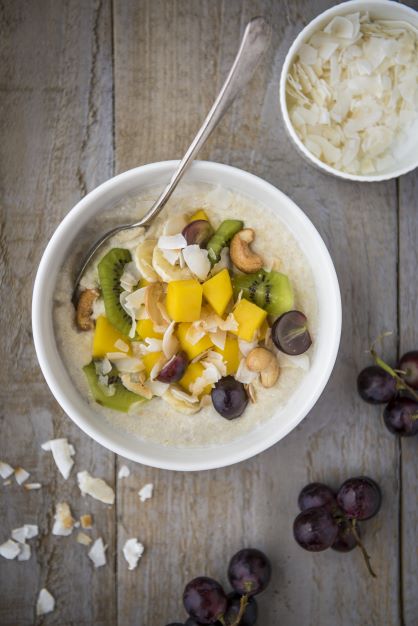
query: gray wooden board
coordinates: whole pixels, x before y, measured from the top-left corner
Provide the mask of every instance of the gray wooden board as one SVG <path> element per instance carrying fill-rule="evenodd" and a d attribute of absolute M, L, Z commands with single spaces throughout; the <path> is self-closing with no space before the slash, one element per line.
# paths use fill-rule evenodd
<path fill-rule="evenodd" d="M 278 80 L 283 59 L 292 40 L 306 22 L 333 3 L 326 1 L 115 0 L 111 2 L 11 2 L 2 5 L 0 154 L 2 199 L 1 245 L 2 315 L 7 331 L 0 340 L 9 365 L 1 371 L 2 410 L 0 458 L 25 467 L 45 485 L 41 491 L 28 494 L 15 485 L 1 488 L 1 542 L 13 527 L 38 519 L 42 532 L 29 563 L 1 561 L 0 624 L 32 624 L 37 591 L 45 583 L 57 600 L 57 610 L 43 620 L 48 624 L 80 624 L 161 626 L 183 616 L 181 589 L 191 577 L 205 573 L 226 582 L 227 558 L 244 545 L 257 545 L 271 556 L 274 574 L 270 588 L 260 599 L 260 623 L 264 626 L 399 625 L 416 626 L 418 610 L 415 579 L 417 572 L 417 487 L 416 440 L 400 443 L 382 427 L 378 410 L 362 403 L 355 393 L 356 372 L 368 362 L 366 351 L 370 341 L 384 329 L 402 330 L 401 351 L 416 342 L 416 173 L 400 179 L 399 194 L 396 181 L 370 185 L 348 183 L 320 174 L 299 157 L 284 132 L 278 105 Z M 112 174 L 114 142 L 116 173 L 143 163 L 180 157 L 209 108 L 231 64 L 247 19 L 259 13 L 269 16 L 275 29 L 268 57 L 242 97 L 233 105 L 201 157 L 232 164 L 260 175 L 292 197 L 318 227 L 335 261 L 343 298 L 343 336 L 336 368 L 323 396 L 304 422 L 282 442 L 255 458 L 228 469 L 190 474 L 162 472 L 130 463 L 131 477 L 115 482 L 114 456 L 88 439 L 66 419 L 48 391 L 37 366 L 30 335 L 30 295 L 35 268 L 46 242 L 61 218 L 82 195 Z M 313 556 L 300 550 L 291 537 L 291 528 L 298 491 L 310 479 L 329 481 L 335 487 L 349 475 L 369 473 L 383 486 L 384 502 L 380 516 L 364 525 L 363 535 L 379 578 L 375 581 L 368 577 L 358 551 L 343 556 L 331 551 Z M 49 536 L 54 503 L 67 498 L 76 514 L 88 510 L 95 514 L 94 536 L 102 535 L 108 546 L 108 566 L 94 572 L 83 548 L 70 539 Z M 74 473 L 85 468 L 115 484 L 117 499 L 114 509 L 79 497 Z M 67 483 L 58 476 L 49 454 L 40 451 L 40 443 L 52 436 L 68 436 L 77 448 L 76 469 Z M 126 538 L 137 536 L 147 547 L 138 569 L 130 573 L 120 551 Z M 155 483 L 154 499 L 141 504 L 136 491 L 147 482 Z M 389 360 L 397 357 L 396 335 L 385 341 L 384 354 Z M 18 298 L 9 297 L 18 284 Z"/>

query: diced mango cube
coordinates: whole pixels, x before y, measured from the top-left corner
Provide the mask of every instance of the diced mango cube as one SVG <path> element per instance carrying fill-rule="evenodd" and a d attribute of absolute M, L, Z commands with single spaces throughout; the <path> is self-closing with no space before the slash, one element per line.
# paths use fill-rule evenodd
<path fill-rule="evenodd" d="M 93 340 L 93 347 L 92 352 L 93 358 L 99 359 L 105 357 L 108 352 L 122 352 L 124 351 L 114 345 L 116 342 L 121 341 L 125 343 L 128 347 L 126 354 L 132 355 L 130 339 L 118 331 L 108 320 L 105 316 L 99 316 L 96 322 Z"/>
<path fill-rule="evenodd" d="M 204 371 L 203 365 L 199 362 L 195 362 L 190 364 L 187 368 L 182 378 L 179 383 L 187 392 L 191 393 L 191 386 L 197 379 L 201 377 Z M 210 394 L 212 386 L 207 385 L 200 395 Z"/>
<path fill-rule="evenodd" d="M 153 323 L 151 319 L 143 319 L 138 321 L 136 327 L 136 331 L 140 339 L 144 340 L 147 338 L 151 338 L 162 339 L 163 334 L 155 331 Z"/>
<path fill-rule="evenodd" d="M 209 221 L 206 213 L 203 209 L 199 209 L 193 214 L 189 221 L 189 223 L 190 223 L 197 220 L 204 220 Z"/>
<path fill-rule="evenodd" d="M 251 341 L 254 339 L 254 335 L 257 329 L 260 328 L 267 316 L 267 312 L 256 305 L 247 300 L 242 298 L 235 308 L 233 314 L 238 323 L 239 326 L 237 331 L 232 331 L 233 333 L 238 335 L 238 337 L 246 341 Z"/>
<path fill-rule="evenodd" d="M 240 354 L 238 342 L 237 338 L 228 334 L 227 335 L 225 345 L 222 351 L 218 346 L 214 348 L 215 351 L 222 355 L 224 360 L 226 364 L 227 371 L 227 375 L 232 375 L 237 372 L 240 360 Z"/>
<path fill-rule="evenodd" d="M 186 338 L 187 333 L 192 323 L 183 322 L 178 325 L 177 330 L 177 336 L 179 340 L 181 347 L 186 353 L 190 360 L 194 359 L 198 355 L 209 348 L 213 347 L 213 344 L 209 336 L 210 335 L 206 335 L 195 344 L 190 343 Z"/>
<path fill-rule="evenodd" d="M 233 292 L 229 271 L 225 268 L 207 281 L 203 283 L 203 294 L 205 298 L 219 316 L 223 316 L 224 313 L 231 299 Z"/>
<path fill-rule="evenodd" d="M 199 319 L 201 313 L 202 295 L 203 291 L 202 286 L 196 279 L 190 279 L 186 280 L 182 280 L 169 282 L 167 287 L 166 308 L 171 319 L 177 322 L 192 322 Z"/>
<path fill-rule="evenodd" d="M 142 361 L 145 367 L 145 370 L 148 377 L 149 377 L 152 369 L 157 362 L 163 354 L 162 352 L 151 352 L 146 354 L 142 357 Z"/>

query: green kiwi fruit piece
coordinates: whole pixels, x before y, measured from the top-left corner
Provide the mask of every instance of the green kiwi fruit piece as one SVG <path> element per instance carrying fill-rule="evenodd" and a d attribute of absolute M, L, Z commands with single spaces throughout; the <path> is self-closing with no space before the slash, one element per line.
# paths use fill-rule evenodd
<path fill-rule="evenodd" d="M 129 250 L 120 248 L 112 248 L 101 260 L 98 265 L 98 270 L 99 280 L 105 307 L 106 316 L 111 324 L 127 337 L 131 329 L 132 322 L 130 317 L 122 307 L 120 303 L 120 295 L 123 290 L 120 281 L 125 265 L 130 262 L 132 258 Z"/>
<path fill-rule="evenodd" d="M 273 317 L 277 317 L 294 308 L 294 295 L 292 285 L 287 275 L 274 271 L 268 272 L 261 270 L 252 274 L 243 274 L 235 275 L 232 280 L 235 300 L 241 291 L 243 292 L 243 297 L 248 300 L 267 311 L 267 313 Z"/>
<path fill-rule="evenodd" d="M 225 220 L 220 225 L 210 239 L 206 247 L 208 251 L 208 256 L 211 263 L 213 265 L 219 261 L 220 259 L 222 249 L 227 246 L 234 235 L 242 229 L 244 224 L 241 220 Z"/>
<path fill-rule="evenodd" d="M 112 383 L 115 387 L 115 393 L 111 396 L 106 395 L 101 384 L 99 382 L 97 375 L 94 361 L 93 361 L 83 368 L 84 373 L 88 381 L 89 387 L 95 401 L 101 405 L 114 410 L 126 413 L 134 403 L 144 401 L 146 399 L 126 389 L 119 380 Z"/>

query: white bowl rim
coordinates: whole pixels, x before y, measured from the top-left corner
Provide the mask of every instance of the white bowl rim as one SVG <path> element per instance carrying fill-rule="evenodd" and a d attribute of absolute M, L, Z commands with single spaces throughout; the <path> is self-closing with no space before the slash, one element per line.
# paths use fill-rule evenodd
<path fill-rule="evenodd" d="M 53 395 L 69 418 L 74 422 L 89 436 L 104 447 L 121 456 L 136 462 L 156 468 L 181 471 L 196 471 L 220 468 L 246 460 L 266 450 L 283 438 L 303 420 L 315 404 L 325 388 L 333 369 L 338 352 L 341 334 L 342 315 L 340 290 L 337 275 L 329 252 L 321 236 L 307 215 L 285 194 L 265 180 L 244 170 L 229 165 L 207 161 L 194 161 L 190 169 L 213 172 L 225 171 L 238 178 L 245 178 L 273 193 L 280 199 L 290 204 L 298 219 L 311 231 L 310 235 L 316 239 L 316 243 L 321 250 L 327 266 L 331 299 L 334 310 L 333 321 L 334 327 L 330 329 L 330 343 L 328 353 L 328 361 L 321 370 L 315 389 L 307 396 L 299 411 L 277 437 L 274 432 L 257 445 L 247 443 L 245 448 L 221 461 L 213 459 L 209 460 L 203 457 L 192 463 L 182 462 L 158 458 L 150 454 L 132 452 L 97 429 L 73 404 L 61 387 L 60 380 L 49 363 L 44 344 L 44 333 L 42 321 L 44 314 L 44 310 L 42 294 L 48 281 L 48 269 L 66 235 L 68 230 L 89 204 L 113 188 L 126 181 L 134 180 L 139 173 L 153 172 L 155 174 L 167 167 L 174 169 L 178 164 L 177 159 L 147 164 L 126 171 L 109 179 L 90 192 L 69 211 L 57 227 L 48 244 L 41 259 L 34 283 L 32 305 L 32 323 L 34 343 L 37 357 L 44 377 Z M 200 447 L 193 450 L 204 450 Z"/>
<path fill-rule="evenodd" d="M 327 173 L 344 179 L 359 182 L 379 182 L 396 178 L 414 170 L 418 165 L 418 150 L 415 164 L 404 166 L 387 173 L 372 175 L 356 175 L 336 169 L 320 160 L 308 150 L 295 131 L 288 113 L 286 98 L 286 82 L 289 69 L 297 50 L 311 32 L 315 30 L 326 18 L 345 13 L 347 8 L 359 8 L 365 4 L 378 6 L 397 8 L 401 14 L 417 17 L 417 11 L 406 5 L 390 0 L 349 0 L 333 6 L 321 13 L 309 22 L 296 37 L 288 51 L 282 68 L 280 80 L 280 104 L 282 116 L 289 135 L 303 155 L 316 166 Z"/>

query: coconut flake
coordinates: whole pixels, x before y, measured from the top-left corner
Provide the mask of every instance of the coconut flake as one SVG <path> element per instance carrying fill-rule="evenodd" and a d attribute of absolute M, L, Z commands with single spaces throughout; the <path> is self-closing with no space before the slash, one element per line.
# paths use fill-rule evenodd
<path fill-rule="evenodd" d="M 18 561 L 26 561 L 30 559 L 31 555 L 31 547 L 29 544 L 23 543 L 19 543 L 19 550 L 20 550 L 18 555 L 17 558 Z"/>
<path fill-rule="evenodd" d="M 218 329 L 217 331 L 209 333 L 210 338 L 212 342 L 215 346 L 221 350 L 224 350 L 226 341 L 227 334 L 226 331 L 225 331 Z"/>
<path fill-rule="evenodd" d="M 255 381 L 258 375 L 257 372 L 254 372 L 248 369 L 245 358 L 243 358 L 240 362 L 238 369 L 235 375 L 235 379 L 240 382 L 244 384 L 250 384 Z"/>
<path fill-rule="evenodd" d="M 152 353 L 161 352 L 163 344 L 162 339 L 153 338 L 149 337 L 146 337 L 144 341 L 144 352 L 147 353 Z"/>
<path fill-rule="evenodd" d="M 41 489 L 42 488 L 42 484 L 38 482 L 33 482 L 35 483 L 27 483 L 23 485 L 24 489 L 28 491 L 37 490 Z"/>
<path fill-rule="evenodd" d="M 14 472 L 14 469 L 7 463 L 0 461 L 0 475 L 2 479 L 6 479 L 10 477 Z"/>
<path fill-rule="evenodd" d="M 118 479 L 122 479 L 128 477 L 130 474 L 130 470 L 126 465 L 122 465 L 119 470 L 118 475 Z"/>
<path fill-rule="evenodd" d="M 179 346 L 179 342 L 177 338 L 174 334 L 176 322 L 172 321 L 164 333 L 162 341 L 162 350 L 164 354 L 167 359 L 171 359 L 175 355 L 177 351 Z"/>
<path fill-rule="evenodd" d="M 26 539 L 30 539 L 37 536 L 39 531 L 38 526 L 36 525 L 25 524 L 24 526 L 17 528 L 12 530 L 12 534 L 11 535 L 14 540 L 20 543 L 25 543 Z"/>
<path fill-rule="evenodd" d="M 153 380 L 149 379 L 145 381 L 144 386 L 148 388 L 151 392 L 153 396 L 160 397 L 162 397 L 167 390 L 169 386 L 169 384 L 168 383 L 164 383 L 157 380 Z"/>
<path fill-rule="evenodd" d="M 16 481 L 19 485 L 21 485 L 29 478 L 30 474 L 30 473 L 25 470 L 21 467 L 17 467 L 14 472 L 15 477 Z"/>
<path fill-rule="evenodd" d="M 152 483 L 148 483 L 143 486 L 138 492 L 139 497 L 141 501 L 141 502 L 145 502 L 147 500 L 152 498 L 153 492 L 153 488 L 154 488 Z"/>
<path fill-rule="evenodd" d="M 121 352 L 125 353 L 129 352 L 129 346 L 126 342 L 121 339 L 118 339 L 114 344 L 114 345 L 116 349 L 121 351 Z"/>
<path fill-rule="evenodd" d="M 105 552 L 107 548 L 103 543 L 102 537 L 98 537 L 100 538 L 96 539 L 88 553 L 89 558 L 91 559 L 93 563 L 95 568 L 103 566 L 106 564 L 106 557 Z"/>
<path fill-rule="evenodd" d="M 82 471 L 77 474 L 78 485 L 83 496 L 87 494 L 95 499 L 107 504 L 114 504 L 115 496 L 113 489 L 102 479 L 93 477 L 86 471 Z"/>
<path fill-rule="evenodd" d="M 67 480 L 70 474 L 74 461 L 71 457 L 75 455 L 75 448 L 70 444 L 66 438 L 56 439 L 50 440 L 42 444 L 41 447 L 44 451 L 51 451 L 53 456 L 54 461 L 58 468 L 64 479 Z"/>
<path fill-rule="evenodd" d="M 85 529 L 91 529 L 93 525 L 93 519 L 91 515 L 92 514 L 85 514 L 80 517 L 80 523 L 82 528 Z"/>
<path fill-rule="evenodd" d="M 258 345 L 258 341 L 253 341 L 251 342 L 240 339 L 238 339 L 239 351 L 240 349 L 241 354 L 245 357 Z"/>
<path fill-rule="evenodd" d="M 75 520 L 73 519 L 69 505 L 65 502 L 61 502 L 56 504 L 56 511 L 54 517 L 54 522 L 52 530 L 52 534 L 58 536 L 67 536 L 71 534 L 73 530 Z"/>
<path fill-rule="evenodd" d="M 83 545 L 90 545 L 90 544 L 92 541 L 91 537 L 89 536 L 85 533 L 80 531 L 81 532 L 78 532 L 76 539 L 77 542 Z"/>
<path fill-rule="evenodd" d="M 205 280 L 210 272 L 211 266 L 208 256 L 208 251 L 196 244 L 187 246 L 183 249 L 182 253 L 186 264 L 192 273 L 197 276 L 201 280 Z"/>
<path fill-rule="evenodd" d="M 50 613 L 54 610 L 55 606 L 55 599 L 47 589 L 44 588 L 40 590 L 36 606 L 36 615 L 39 616 Z"/>
<path fill-rule="evenodd" d="M 157 245 L 160 249 L 171 250 L 179 250 L 184 248 L 187 246 L 187 242 L 184 236 L 180 233 L 173 235 L 163 235 L 159 237 Z"/>
<path fill-rule="evenodd" d="M 182 390 L 178 388 L 173 386 L 170 390 L 173 396 L 179 400 L 183 401 L 188 403 L 195 404 L 199 403 L 199 399 L 195 396 L 189 394 Z"/>
<path fill-rule="evenodd" d="M 0 545 L 0 556 L 5 558 L 11 560 L 15 559 L 18 555 L 20 551 L 19 544 L 11 539 L 8 539 L 7 541 Z"/>
<path fill-rule="evenodd" d="M 125 558 L 128 563 L 128 570 L 134 570 L 137 566 L 138 562 L 142 555 L 144 551 L 144 546 L 135 538 L 131 538 L 126 541 L 123 547 L 123 553 Z"/>

